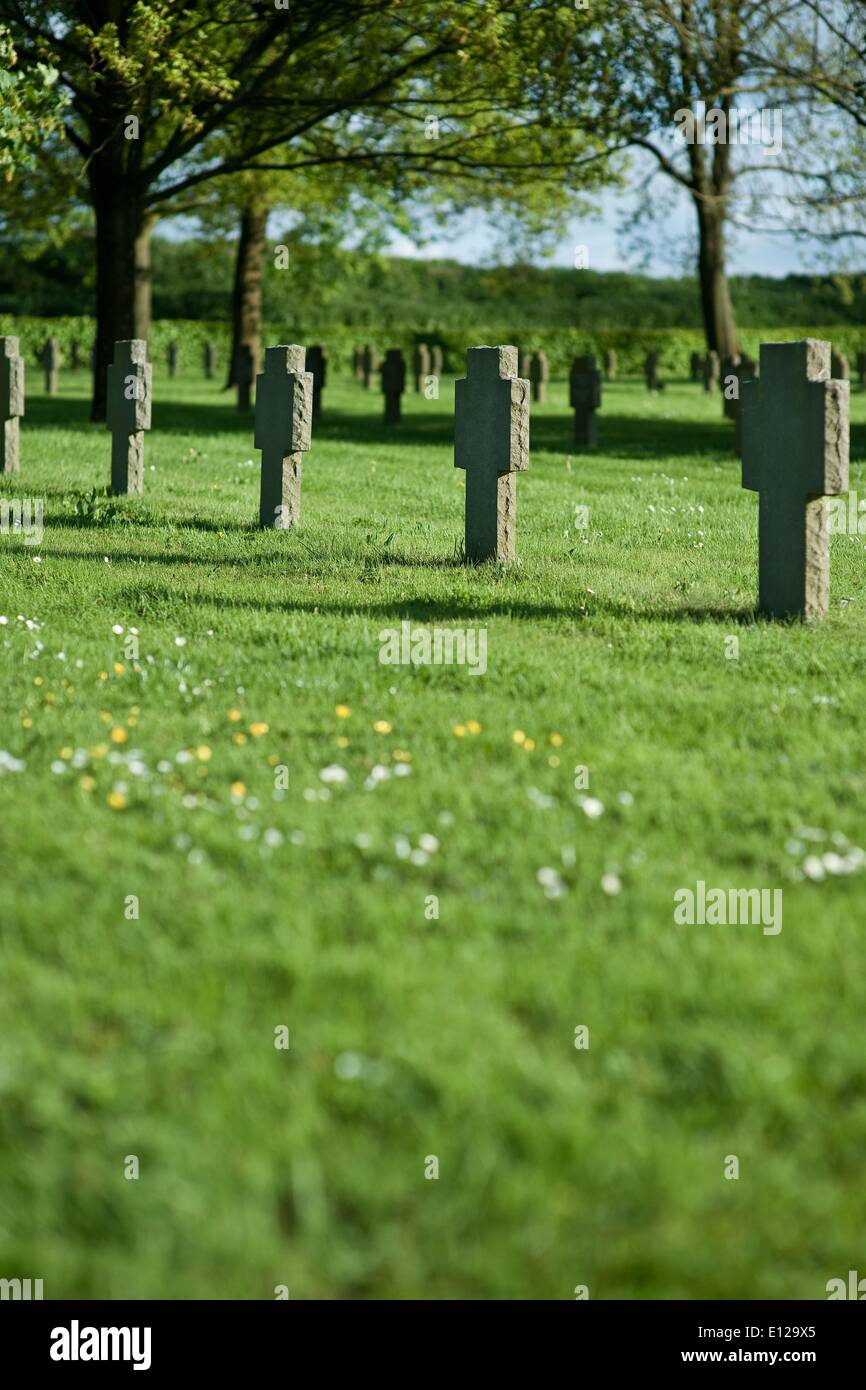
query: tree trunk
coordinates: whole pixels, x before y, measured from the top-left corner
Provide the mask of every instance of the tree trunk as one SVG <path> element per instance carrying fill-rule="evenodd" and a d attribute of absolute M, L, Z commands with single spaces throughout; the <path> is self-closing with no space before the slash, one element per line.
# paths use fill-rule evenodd
<path fill-rule="evenodd" d="M 147 219 L 139 199 L 124 182 L 117 180 L 114 169 L 102 170 L 98 155 L 91 164 L 90 179 L 96 231 L 96 336 L 91 419 L 103 421 L 106 415 L 106 373 L 113 356 L 115 342 L 148 335 L 149 322 L 149 227 L 145 233 Z M 138 279 L 138 266 L 143 255 L 147 264 L 147 274 Z"/>
<path fill-rule="evenodd" d="M 708 350 L 716 350 L 721 358 L 736 356 L 739 352 L 738 336 L 727 276 L 725 260 L 725 217 L 723 201 L 712 196 L 696 197 L 699 238 L 698 266 L 701 303 Z"/>
<path fill-rule="evenodd" d="M 263 203 L 250 201 L 242 210 L 232 297 L 232 341 L 228 364 L 228 374 L 225 390 L 234 385 L 234 366 L 238 350 L 243 343 L 249 344 L 253 357 L 254 370 L 258 371 L 261 361 L 262 333 L 262 282 L 267 218 L 269 210 Z"/>
<path fill-rule="evenodd" d="M 133 313 L 134 319 L 134 337 L 148 340 L 152 317 L 152 278 L 151 237 L 158 218 L 156 213 L 148 212 L 143 217 L 135 243 L 135 277 Z"/>

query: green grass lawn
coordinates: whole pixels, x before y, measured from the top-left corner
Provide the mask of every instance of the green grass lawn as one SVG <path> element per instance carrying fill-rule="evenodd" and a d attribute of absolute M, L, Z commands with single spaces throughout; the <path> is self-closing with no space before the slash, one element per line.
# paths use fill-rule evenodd
<path fill-rule="evenodd" d="M 532 416 L 530 471 L 518 477 L 518 563 L 509 571 L 461 566 L 463 475 L 453 467 L 451 381 L 437 404 L 408 394 L 401 428 L 381 424 L 381 397 L 345 379 L 330 385 L 304 468 L 302 523 L 296 533 L 257 532 L 259 465 L 251 423 L 214 384 L 156 369 L 143 498 L 109 502 L 109 432 L 88 423 L 83 372 L 49 401 L 32 367 L 20 475 L 0 485 L 0 497 L 45 498 L 43 543 L 1 536 L 0 761 L 0 1277 L 43 1277 L 45 1298 L 246 1298 L 398 1298 L 571 1299 L 578 1284 L 593 1298 L 824 1298 L 827 1281 L 863 1264 L 866 1214 L 866 976 L 862 964 L 866 873 L 848 847 L 866 843 L 866 768 L 860 737 L 866 693 L 866 538 L 833 537 L 830 617 L 817 627 L 755 622 L 757 495 L 744 492 L 720 401 L 683 382 L 652 399 L 634 380 L 605 386 L 598 452 L 575 453 L 562 381 Z M 379 632 L 405 621 L 487 630 L 487 668 L 381 665 Z M 717 887 L 783 889 L 783 928 L 676 925 L 673 893 L 700 880 Z M 866 396 L 853 394 L 852 487 L 865 490 Z M 739 1180 L 725 1179 L 727 1155 L 739 1158 Z M 139 1159 L 139 1180 L 124 1177 L 127 1155 Z"/>

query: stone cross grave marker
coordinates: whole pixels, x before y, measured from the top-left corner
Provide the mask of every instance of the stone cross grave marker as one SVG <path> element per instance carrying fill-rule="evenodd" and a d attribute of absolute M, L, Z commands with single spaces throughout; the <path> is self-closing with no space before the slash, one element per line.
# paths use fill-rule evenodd
<path fill-rule="evenodd" d="M 143 340 L 117 341 L 114 346 L 114 359 L 107 372 L 107 424 L 112 433 L 111 474 L 111 490 L 114 495 L 142 494 L 144 479 L 144 432 L 151 427 L 152 367 L 147 361 L 147 343 Z"/>
<path fill-rule="evenodd" d="M 695 383 L 699 383 L 702 379 L 704 363 L 700 353 L 695 351 L 690 354 L 690 380 Z"/>
<path fill-rule="evenodd" d="M 377 356 L 375 348 L 371 344 L 366 344 L 363 349 L 362 354 L 362 376 L 363 384 L 366 389 L 371 389 L 372 385 L 373 377 L 377 370 L 378 364 Z"/>
<path fill-rule="evenodd" d="M 203 364 L 206 379 L 210 380 L 214 379 L 217 363 L 217 354 L 215 344 L 211 341 L 207 341 L 204 346 L 203 353 Z"/>
<path fill-rule="evenodd" d="M 659 376 L 659 370 L 660 354 L 656 351 L 651 351 L 646 355 L 644 367 L 644 371 L 647 389 L 651 391 L 658 391 L 662 389 L 662 383 Z"/>
<path fill-rule="evenodd" d="M 80 341 L 76 338 L 71 340 L 70 351 L 70 366 L 72 370 L 79 370 L 82 364 L 81 357 Z"/>
<path fill-rule="evenodd" d="M 237 390 L 237 405 L 239 410 L 244 412 L 250 409 L 253 385 L 256 380 L 255 362 L 251 345 L 246 342 L 241 342 L 235 351 L 233 367 L 233 383 Z"/>
<path fill-rule="evenodd" d="M 431 358 L 428 346 L 424 343 L 417 343 L 414 349 L 412 357 L 412 367 L 415 393 L 419 393 L 423 390 L 425 378 L 430 374 L 431 364 Z"/>
<path fill-rule="evenodd" d="M 466 471 L 465 524 L 465 559 L 470 564 L 487 560 L 510 561 L 515 558 L 516 490 L 515 472 L 528 468 L 530 381 L 517 376 L 517 349 L 511 346 L 469 348 L 467 356 L 467 376 L 455 382 L 455 466 Z"/>
<path fill-rule="evenodd" d="M 713 393 L 718 385 L 720 370 L 719 356 L 716 350 L 710 350 L 705 356 L 703 362 L 703 377 L 704 389 L 706 393 Z"/>
<path fill-rule="evenodd" d="M 724 359 L 722 383 L 723 397 L 723 416 L 733 422 L 735 427 L 735 451 L 738 457 L 742 457 L 742 422 L 741 395 L 744 382 L 754 379 L 759 375 L 758 364 L 746 354 Z"/>
<path fill-rule="evenodd" d="M 58 371 L 60 364 L 60 351 L 58 339 L 52 336 L 46 339 L 40 358 L 41 364 L 44 370 L 45 390 L 51 396 L 56 395 L 58 382 Z"/>
<path fill-rule="evenodd" d="M 399 349 L 388 349 L 381 371 L 381 383 L 384 396 L 384 420 L 386 424 L 399 424 L 401 420 L 401 397 L 405 388 L 406 366 L 402 353 Z"/>
<path fill-rule="evenodd" d="M 530 380 L 532 384 L 532 400 L 541 403 L 545 401 L 547 384 L 550 376 L 548 360 L 543 350 L 534 352 L 530 361 Z"/>
<path fill-rule="evenodd" d="M 298 523 L 300 517 L 302 453 L 311 448 L 313 375 L 305 370 L 305 348 L 299 345 L 281 345 L 267 348 L 263 373 L 257 376 L 255 445 L 262 453 L 259 525 L 267 529 L 285 529 Z"/>
<path fill-rule="evenodd" d="M 858 381 L 861 388 L 866 387 L 866 351 L 858 351 L 856 359 L 856 365 L 858 376 Z"/>
<path fill-rule="evenodd" d="M 306 359 L 306 370 L 312 374 L 313 382 L 312 417 L 314 421 L 320 417 L 322 406 L 322 392 L 327 380 L 327 350 L 323 345 L 317 344 L 307 348 Z"/>
<path fill-rule="evenodd" d="M 177 343 L 173 340 L 169 342 L 167 350 L 167 362 L 169 375 L 170 379 L 176 377 L 179 360 L 179 352 Z"/>
<path fill-rule="evenodd" d="M 25 363 L 19 351 L 19 338 L 14 336 L 0 337 L 0 416 L 2 416 L 3 432 L 0 438 L 0 474 L 10 474 L 20 471 L 20 442 L 19 419 L 24 414 L 25 402 L 24 382 L 25 378 Z"/>
<path fill-rule="evenodd" d="M 610 349 L 605 352 L 604 359 L 604 369 L 605 377 L 608 381 L 612 381 L 616 379 L 618 366 L 616 350 Z"/>
<path fill-rule="evenodd" d="M 849 383 L 830 379 L 831 348 L 827 341 L 808 339 L 795 342 L 762 344 L 760 351 L 760 380 L 747 381 L 742 388 L 743 487 L 759 492 L 759 611 L 767 616 L 817 618 L 826 614 L 829 598 L 829 529 L 825 497 L 848 490 L 849 435 Z"/>
<path fill-rule="evenodd" d="M 575 444 L 581 447 L 595 447 L 597 443 L 597 422 L 595 413 L 601 404 L 601 372 L 597 369 L 595 355 L 575 356 L 570 373 L 570 404 L 574 410 Z"/>
<path fill-rule="evenodd" d="M 850 379 L 850 371 L 848 358 L 845 354 L 839 351 L 831 350 L 831 374 L 833 379 L 846 381 Z"/>

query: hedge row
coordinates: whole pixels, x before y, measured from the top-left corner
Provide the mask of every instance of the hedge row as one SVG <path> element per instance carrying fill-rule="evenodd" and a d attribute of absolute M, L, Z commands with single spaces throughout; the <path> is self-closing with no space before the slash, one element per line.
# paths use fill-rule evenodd
<path fill-rule="evenodd" d="M 515 337 L 506 324 L 479 326 L 471 336 L 461 333 L 427 334 L 426 341 L 438 341 L 443 348 L 446 372 L 459 373 L 465 369 L 465 350 L 472 345 L 515 342 L 526 351 L 545 350 L 554 376 L 566 376 L 573 355 L 593 351 L 600 357 L 608 349 L 616 350 L 620 375 L 640 375 L 648 351 L 660 351 L 662 375 L 687 377 L 691 352 L 706 350 L 701 333 L 685 329 L 630 329 L 586 331 L 578 327 L 553 331 L 541 328 Z M 180 354 L 180 370 L 183 375 L 201 374 L 204 344 L 210 340 L 216 345 L 221 370 L 226 362 L 231 340 L 227 323 L 195 320 L 154 320 L 150 337 L 151 360 L 163 364 L 169 341 L 177 341 Z M 57 336 L 64 358 L 68 362 L 73 340 L 78 340 L 85 365 L 94 335 L 94 321 L 87 317 L 20 318 L 0 314 L 0 335 L 14 334 L 20 337 L 23 354 L 34 364 L 47 335 Z M 338 369 L 348 369 L 357 340 L 344 327 L 297 323 L 288 328 L 283 324 L 266 323 L 264 332 L 265 342 L 323 342 L 328 348 L 330 363 Z M 815 337 L 828 339 L 853 362 L 858 351 L 866 350 L 866 330 L 843 326 L 815 326 L 744 331 L 742 349 L 757 358 L 761 341 Z M 372 340 L 381 355 L 391 346 L 410 353 L 419 336 L 393 334 Z"/>

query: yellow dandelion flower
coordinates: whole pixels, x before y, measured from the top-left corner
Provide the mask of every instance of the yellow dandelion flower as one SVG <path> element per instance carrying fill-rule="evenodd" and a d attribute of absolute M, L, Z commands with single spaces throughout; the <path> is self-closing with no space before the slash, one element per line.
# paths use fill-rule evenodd
<path fill-rule="evenodd" d="M 477 734 L 481 732 L 481 726 L 476 720 L 469 720 L 466 724 L 467 731 L 471 734 Z"/>
<path fill-rule="evenodd" d="M 209 761 L 212 755 L 212 750 L 206 746 L 200 746 L 196 748 L 195 753 L 196 758 L 201 762 L 205 762 Z"/>
<path fill-rule="evenodd" d="M 410 752 L 406 750 L 394 750 L 393 755 L 395 761 L 406 763 L 411 762 L 412 756 Z"/>
<path fill-rule="evenodd" d="M 247 741 L 247 735 L 241 732 L 237 732 L 232 735 L 232 741 L 235 745 L 240 746 L 244 745 Z"/>
<path fill-rule="evenodd" d="M 279 762 L 279 756 L 276 754 L 272 754 L 267 757 L 266 761 L 269 766 L 276 766 Z"/>
<path fill-rule="evenodd" d="M 265 734 L 269 731 L 269 725 L 264 722 L 257 722 L 250 725 L 249 728 L 250 733 L 255 737 L 259 737 Z"/>
<path fill-rule="evenodd" d="M 373 728 L 375 732 L 382 735 L 390 733 L 392 730 L 392 726 L 387 720 L 379 720 L 374 723 Z"/>
<path fill-rule="evenodd" d="M 103 722 L 108 723 L 112 722 L 113 717 L 110 712 L 106 711 L 100 711 L 100 718 Z"/>
<path fill-rule="evenodd" d="M 245 784 L 240 781 L 236 781 L 231 784 L 230 790 L 233 797 L 241 798 L 245 796 L 247 789 Z"/>
<path fill-rule="evenodd" d="M 127 721 L 128 727 L 133 728 L 137 726 L 138 722 L 138 718 L 135 716 L 130 716 Z"/>
<path fill-rule="evenodd" d="M 60 755 L 61 759 L 67 760 L 71 758 L 73 754 L 73 750 L 70 746 L 66 746 L 60 750 Z"/>
<path fill-rule="evenodd" d="M 535 747 L 535 741 L 531 738 L 526 738 L 523 743 L 523 747 L 525 751 L 533 751 Z"/>
<path fill-rule="evenodd" d="M 127 741 L 128 737 L 127 731 L 121 727 L 116 727 L 111 730 L 110 736 L 112 743 L 121 744 Z"/>
<path fill-rule="evenodd" d="M 336 745 L 341 748 L 349 746 L 349 741 L 348 737 L 344 736 L 339 736 L 336 740 Z"/>
<path fill-rule="evenodd" d="M 227 711 L 227 718 L 232 721 L 235 722 L 239 721 L 242 717 L 241 712 L 235 709 Z"/>
<path fill-rule="evenodd" d="M 466 726 L 459 723 L 453 726 L 453 731 L 454 736 L 461 738 L 465 736 L 466 732 Z"/>
<path fill-rule="evenodd" d="M 86 774 L 79 779 L 79 785 L 84 792 L 92 792 L 96 786 L 96 782 L 94 778 Z"/>
<path fill-rule="evenodd" d="M 512 732 L 512 740 L 516 743 L 521 744 L 525 743 L 526 735 L 523 730 L 517 729 Z"/>
<path fill-rule="evenodd" d="M 564 741 L 562 735 L 556 732 L 549 734 L 549 742 L 552 747 L 561 747 Z"/>
<path fill-rule="evenodd" d="M 141 711 L 139 705 L 133 705 L 130 709 L 130 714 L 136 716 L 140 715 Z"/>
<path fill-rule="evenodd" d="M 45 693 L 44 698 L 45 703 L 50 704 L 55 702 L 56 698 L 55 694 L 49 691 Z"/>
<path fill-rule="evenodd" d="M 96 759 L 104 758 L 108 750 L 106 744 L 99 744 L 89 750 L 90 756 Z"/>
<path fill-rule="evenodd" d="M 33 726 L 33 720 L 29 717 L 24 717 L 21 722 L 23 728 L 28 729 Z"/>
<path fill-rule="evenodd" d="M 119 810 L 125 808 L 128 804 L 126 796 L 113 790 L 106 798 L 107 804 L 113 809 Z"/>
<path fill-rule="evenodd" d="M 108 673 L 104 671 L 99 673 L 99 677 L 100 681 L 106 681 L 108 678 Z"/>
<path fill-rule="evenodd" d="M 560 758 L 556 755 L 550 755 L 548 759 L 548 763 L 550 767 L 555 768 L 560 765 Z"/>
<path fill-rule="evenodd" d="M 346 705 L 342 704 L 336 706 L 335 712 L 337 717 L 343 719 L 350 717 L 351 709 Z"/>
<path fill-rule="evenodd" d="M 44 677 L 40 676 L 35 677 L 33 682 L 35 686 L 41 686 L 44 682 Z"/>
<path fill-rule="evenodd" d="M 115 673 L 119 674 L 123 674 L 125 670 L 125 664 L 120 662 L 115 662 L 113 665 L 113 669 Z"/>

